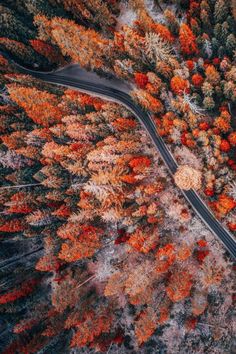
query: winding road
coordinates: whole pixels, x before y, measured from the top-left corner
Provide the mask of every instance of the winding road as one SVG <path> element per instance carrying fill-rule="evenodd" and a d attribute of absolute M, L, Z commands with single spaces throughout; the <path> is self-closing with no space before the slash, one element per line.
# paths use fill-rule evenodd
<path fill-rule="evenodd" d="M 14 62 L 14 64 L 20 72 L 30 75 L 49 83 L 65 86 L 90 94 L 117 102 L 123 105 L 133 113 L 145 129 L 151 138 L 156 148 L 160 154 L 171 175 L 175 173 L 178 167 L 178 164 L 157 131 L 154 123 L 149 113 L 145 111 L 137 104 L 133 100 L 129 93 L 129 88 L 125 88 L 118 84 L 119 89 L 115 88 L 114 85 L 106 84 L 105 80 L 98 77 L 93 80 L 90 73 L 86 74 L 82 69 L 83 75 L 74 77 L 68 73 L 68 68 L 52 72 L 43 72 L 31 70 L 23 67 Z M 218 221 L 196 191 L 192 190 L 181 190 L 184 196 L 195 212 L 209 229 L 214 233 L 216 237 L 220 240 L 231 255 L 233 259 L 236 259 L 236 240 L 232 234 Z M 85 80 L 87 76 L 89 80 Z"/>

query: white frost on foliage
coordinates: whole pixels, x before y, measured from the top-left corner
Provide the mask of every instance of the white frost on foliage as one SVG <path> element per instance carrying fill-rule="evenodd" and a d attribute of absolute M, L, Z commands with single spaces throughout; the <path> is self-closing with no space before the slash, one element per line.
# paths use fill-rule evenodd
<path fill-rule="evenodd" d="M 93 220 L 96 214 L 95 212 L 90 210 L 88 213 L 86 210 L 79 210 L 81 211 L 77 213 L 73 213 L 68 219 L 69 221 L 73 223 L 78 222 L 83 222 Z"/>
<path fill-rule="evenodd" d="M 222 265 L 225 269 L 228 268 L 227 273 L 228 275 L 229 267 L 232 266 L 232 265 L 229 259 L 227 258 L 225 258 L 225 249 L 222 244 L 223 243 L 218 242 L 218 241 L 214 235 L 211 236 L 213 237 L 212 241 L 209 240 L 208 242 L 211 250 L 211 254 L 214 259 L 217 259 L 217 263 Z"/>
<path fill-rule="evenodd" d="M 215 239 L 214 235 L 209 231 L 207 227 L 203 224 L 199 218 L 195 216 L 196 217 L 192 217 L 191 222 L 186 225 L 188 232 L 189 237 L 191 237 L 195 242 L 200 239 L 204 238 L 208 241 L 206 242 L 210 242 Z"/>
<path fill-rule="evenodd" d="M 184 224 L 190 220 L 191 220 L 191 214 L 189 213 L 185 215 L 184 213 L 183 215 L 183 209 L 185 209 L 185 208 L 182 204 L 178 203 L 173 203 L 175 204 L 171 204 L 166 210 L 166 214 L 171 218 L 179 222 Z"/>
<path fill-rule="evenodd" d="M 192 167 L 197 170 L 202 170 L 203 166 L 202 167 L 202 162 L 199 157 L 198 157 L 189 149 L 186 146 L 176 147 L 174 154 L 176 158 L 178 157 L 180 164 L 187 165 L 188 165 Z"/>
<path fill-rule="evenodd" d="M 232 181 L 229 185 L 229 194 L 232 198 L 233 197 L 234 200 L 236 200 L 236 182 L 234 181 L 233 183 Z"/>
<path fill-rule="evenodd" d="M 174 198 L 176 197 L 175 193 L 173 196 L 172 190 L 170 190 L 162 192 L 159 198 L 161 199 L 159 199 L 161 203 L 162 204 L 165 206 L 168 206 L 173 199 Z"/>
<path fill-rule="evenodd" d="M 222 279 L 230 279 L 230 277 L 232 273 L 232 265 L 223 257 L 219 254 L 219 256 L 212 253 L 212 250 L 206 258 L 205 258 L 203 263 L 197 275 L 197 282 L 198 286 L 202 289 L 208 289 L 208 292 L 211 292 L 218 291 L 221 285 Z"/>
<path fill-rule="evenodd" d="M 192 97 L 188 94 L 184 93 L 183 99 L 183 103 L 187 104 L 189 107 L 189 108 L 194 114 L 201 115 L 205 112 L 205 110 L 197 105 L 193 98 L 194 97 Z"/>
<path fill-rule="evenodd" d="M 174 142 L 175 143 L 179 143 L 181 138 L 181 134 L 180 130 L 176 129 L 178 128 L 173 128 L 171 134 L 171 138 Z"/>
<path fill-rule="evenodd" d="M 17 170 L 27 165 L 29 165 L 30 161 L 30 159 L 18 154 L 13 150 L 7 150 L 6 152 L 2 151 L 0 151 L 0 165 L 2 165 L 4 167 L 11 168 Z"/>
<path fill-rule="evenodd" d="M 173 308 L 172 306 L 171 312 L 172 316 L 174 313 L 174 318 L 178 319 L 181 315 L 186 313 L 187 304 L 184 302 L 176 302 L 178 303 L 173 303 Z"/>
<path fill-rule="evenodd" d="M 186 66 L 182 65 L 181 66 L 181 67 L 177 69 L 174 70 L 174 75 L 179 76 L 184 79 L 189 79 L 190 73 L 189 74 L 189 70 Z M 190 96 L 188 95 L 184 94 L 186 95 L 184 96 Z"/>
<path fill-rule="evenodd" d="M 168 324 L 169 324 L 169 327 L 165 328 L 165 330 L 162 336 L 162 339 L 167 346 L 168 350 L 168 353 L 179 353 L 179 350 L 178 350 L 184 337 L 185 333 L 184 327 L 183 326 L 179 327 L 176 321 L 172 320 L 170 320 Z"/>
<path fill-rule="evenodd" d="M 124 330 L 126 335 L 130 335 L 130 331 L 132 331 L 132 328 L 131 330 L 134 320 L 134 316 L 130 313 L 130 309 L 129 306 L 125 306 L 123 310 L 123 314 L 121 318 L 119 323 L 120 327 Z"/>
<path fill-rule="evenodd" d="M 98 279 L 101 281 L 105 281 L 117 270 L 115 264 L 120 260 L 125 257 L 127 247 L 125 245 L 121 247 L 122 246 L 118 247 L 114 244 L 113 240 L 109 245 L 104 247 L 102 251 L 98 253 L 97 258 L 93 271 L 96 276 L 96 279 Z"/>
<path fill-rule="evenodd" d="M 98 185 L 93 182 L 94 181 L 90 181 L 84 185 L 84 190 L 87 192 L 91 193 L 97 197 L 100 201 L 104 201 L 108 196 L 112 190 L 112 188 L 106 185 Z"/>
<path fill-rule="evenodd" d="M 166 19 L 163 13 L 161 11 L 160 13 L 160 8 L 155 4 L 154 0 L 144 0 L 145 5 L 148 13 L 153 19 L 156 23 L 166 24 Z"/>
<path fill-rule="evenodd" d="M 104 261 L 100 261 L 97 263 L 97 267 L 95 271 L 96 277 L 99 281 L 104 281 L 109 277 L 110 277 L 113 272 L 114 272 L 114 268 L 111 263 L 111 259 L 115 258 L 114 257 L 114 255 L 110 256 L 110 255 L 106 253 L 106 257 L 110 257 L 103 260 Z"/>
<path fill-rule="evenodd" d="M 173 48 L 165 41 L 163 39 L 159 34 L 154 33 L 150 32 L 151 33 L 146 33 L 145 38 L 145 53 L 150 62 L 154 64 L 159 61 L 168 61 L 171 57 L 175 56 L 173 54 Z"/>
<path fill-rule="evenodd" d="M 101 151 L 100 149 L 99 153 L 95 150 L 96 151 L 92 151 L 87 154 L 87 158 L 89 161 L 96 162 L 100 162 L 115 163 L 119 157 L 119 156 L 115 154 L 110 150 L 112 150 L 112 146 L 105 146 Z"/>
<path fill-rule="evenodd" d="M 212 50 L 212 46 L 210 41 L 209 40 L 205 40 L 204 45 L 203 43 L 203 48 L 209 59 L 210 58 L 211 58 L 213 52 Z"/>
<path fill-rule="evenodd" d="M 116 30 L 119 30 L 123 27 L 121 26 L 127 25 L 131 27 L 136 19 L 137 19 L 137 15 L 135 11 L 125 2 L 121 2 L 120 7 L 120 13 L 118 18 L 117 19 L 117 23 Z"/>
<path fill-rule="evenodd" d="M 114 208 L 112 208 L 107 211 L 102 212 L 102 213 L 101 217 L 103 221 L 108 222 L 119 222 L 121 218 L 121 216 L 119 212 Z"/>
<path fill-rule="evenodd" d="M 158 171 L 158 177 L 160 177 L 165 178 L 169 180 L 169 174 L 166 166 L 165 165 L 161 165 L 160 166 L 159 161 L 163 161 L 160 159 L 159 159 L 156 169 L 155 173 L 156 171 L 156 175 Z M 171 194 L 172 192 L 174 193 L 173 187 L 172 189 L 170 186 L 168 189 L 169 191 L 169 188 L 171 188 Z"/>

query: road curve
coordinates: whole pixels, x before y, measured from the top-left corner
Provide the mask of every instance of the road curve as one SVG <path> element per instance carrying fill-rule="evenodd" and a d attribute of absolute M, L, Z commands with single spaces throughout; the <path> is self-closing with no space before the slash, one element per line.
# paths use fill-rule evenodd
<path fill-rule="evenodd" d="M 31 75 L 44 81 L 51 83 L 73 88 L 83 92 L 108 99 L 119 103 L 125 106 L 134 114 L 150 136 L 154 144 L 161 156 L 168 169 L 172 175 L 176 172 L 178 165 L 176 161 L 157 131 L 154 123 L 150 115 L 146 112 L 137 104 L 136 104 L 128 93 L 118 89 L 104 85 L 104 83 L 94 83 L 84 80 L 77 79 L 63 74 L 63 70 L 60 71 L 60 74 L 55 71 L 46 73 L 27 69 L 15 63 L 14 63 L 19 71 L 25 74 Z M 233 259 L 236 259 L 236 241 L 232 234 L 218 221 L 196 191 L 192 190 L 185 191 L 181 190 L 184 196 L 198 216 L 199 216 L 204 223 L 224 245 L 231 255 Z"/>

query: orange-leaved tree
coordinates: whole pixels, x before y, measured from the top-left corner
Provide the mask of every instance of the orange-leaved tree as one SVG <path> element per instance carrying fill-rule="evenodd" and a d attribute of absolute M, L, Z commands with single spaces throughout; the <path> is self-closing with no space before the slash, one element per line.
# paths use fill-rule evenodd
<path fill-rule="evenodd" d="M 59 100 L 57 96 L 48 92 L 39 90 L 33 87 L 25 87 L 15 84 L 8 84 L 8 91 L 10 95 L 10 98 L 26 111 L 27 115 L 36 123 L 45 127 L 47 127 L 55 123 L 60 121 L 63 115 L 63 110 L 58 106 Z"/>
<path fill-rule="evenodd" d="M 37 16 L 35 18 L 35 22 L 39 27 L 39 37 L 42 32 L 41 39 L 45 40 L 49 34 L 51 42 L 57 44 L 63 55 L 71 57 L 72 61 L 80 63 L 81 67 L 94 68 L 99 68 L 103 66 L 104 62 L 104 55 L 109 53 L 109 40 L 102 37 L 99 33 L 92 29 L 87 29 L 81 25 L 77 25 L 74 21 L 62 18 L 55 17 L 51 20 Z"/>
<path fill-rule="evenodd" d="M 189 55 L 193 54 L 197 54 L 198 50 L 196 40 L 196 38 L 192 31 L 188 25 L 183 23 L 180 27 L 179 34 L 179 39 L 181 47 L 182 52 L 185 54 Z"/>

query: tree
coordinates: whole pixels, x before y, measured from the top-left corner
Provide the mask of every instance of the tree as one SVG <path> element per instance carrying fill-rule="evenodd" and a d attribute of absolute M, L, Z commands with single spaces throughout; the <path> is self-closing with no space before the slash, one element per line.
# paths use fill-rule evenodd
<path fill-rule="evenodd" d="M 52 31 L 51 25 L 51 21 L 45 16 L 41 14 L 38 14 L 34 16 L 34 25 L 37 27 L 38 31 L 38 39 L 48 43 L 56 44 L 52 36 L 51 29 Z"/>
<path fill-rule="evenodd" d="M 167 244 L 166 246 L 159 248 L 156 254 L 157 266 L 156 270 L 157 270 L 158 273 L 162 273 L 167 271 L 170 266 L 172 265 L 175 260 L 176 256 L 175 247 L 173 244 Z"/>
<path fill-rule="evenodd" d="M 72 13 L 74 17 L 80 19 L 81 17 L 87 20 L 92 21 L 93 19 L 93 17 L 90 11 L 86 8 L 86 4 L 84 4 L 82 0 L 56 0 L 55 2 L 60 4 L 61 3 L 65 9 L 66 10 Z"/>
<path fill-rule="evenodd" d="M 190 166 L 186 165 L 180 165 L 177 170 L 174 176 L 174 180 L 176 184 L 180 189 L 187 190 L 193 189 L 197 190 L 201 188 L 202 182 L 202 175 L 201 171 L 195 169 Z"/>
<path fill-rule="evenodd" d="M 68 223 L 67 228 L 63 227 L 57 231 L 60 238 L 71 240 L 62 244 L 61 250 L 59 254 L 59 258 L 67 262 L 71 262 L 79 260 L 84 258 L 91 257 L 101 245 L 99 239 L 103 232 L 101 229 L 94 227 L 86 225 L 81 225 L 79 229 L 78 228 L 79 225 L 74 225 L 74 229 L 69 228 L 73 225 Z"/>
<path fill-rule="evenodd" d="M 231 56 L 233 54 L 234 50 L 234 49 L 236 46 L 236 38 L 234 34 L 232 32 L 227 38 L 226 43 L 226 47 L 229 55 Z"/>
<path fill-rule="evenodd" d="M 24 0 L 23 4 L 24 8 L 24 10 L 33 15 L 38 14 L 44 14 L 49 17 L 55 16 L 57 15 L 58 16 L 64 14 L 64 11 L 61 10 L 60 7 L 56 7 L 51 5 L 51 1 L 39 0 L 34 0 L 33 2 L 30 0 Z"/>
<path fill-rule="evenodd" d="M 181 262 L 187 260 L 192 254 L 192 250 L 188 245 L 184 244 L 178 249 L 176 256 L 176 260 Z"/>
<path fill-rule="evenodd" d="M 104 291 L 104 295 L 107 297 L 121 294 L 123 293 L 125 286 L 125 281 L 127 277 L 126 275 L 118 271 L 118 272 L 113 273 L 109 278 Z"/>
<path fill-rule="evenodd" d="M 168 26 L 171 32 L 175 35 L 177 35 L 179 30 L 179 23 L 175 15 L 172 11 L 167 8 L 166 10 L 165 8 L 164 14 L 167 20 L 168 24 Z"/>
<path fill-rule="evenodd" d="M 138 265 L 132 270 L 131 270 L 127 279 L 125 282 L 125 293 L 132 297 L 137 295 L 145 291 L 145 289 L 151 287 L 154 278 L 153 267 L 151 262 L 147 260 L 142 264 Z"/>
<path fill-rule="evenodd" d="M 71 343 L 71 347 L 82 347 L 92 342 L 95 338 L 99 336 L 103 333 L 107 333 L 110 329 L 113 319 L 111 314 L 106 310 L 100 309 L 99 313 L 92 312 L 87 312 L 84 316 L 83 321 L 77 323 L 77 328 L 76 332 L 72 338 Z"/>
<path fill-rule="evenodd" d="M 187 55 L 196 54 L 197 54 L 198 50 L 196 42 L 196 38 L 195 36 L 187 24 L 182 24 L 180 27 L 179 35 L 179 39 L 182 52 Z"/>
<path fill-rule="evenodd" d="M 144 41 L 145 49 L 145 54 L 147 58 L 152 64 L 156 65 L 156 67 L 160 60 L 160 62 L 166 62 L 168 63 L 169 61 L 174 59 L 173 50 L 169 43 L 163 40 L 163 39 L 159 34 L 153 33 L 147 33 L 145 37 L 145 43 Z"/>
<path fill-rule="evenodd" d="M 218 199 L 214 204 L 214 206 L 218 215 L 221 217 L 223 217 L 225 216 L 232 210 L 236 207 L 236 203 L 233 198 L 225 194 L 221 194 Z"/>
<path fill-rule="evenodd" d="M 209 30 L 209 26 L 211 26 L 209 13 L 204 9 L 202 9 L 201 12 L 200 17 L 203 24 L 203 28 L 207 30 L 208 28 Z"/>
<path fill-rule="evenodd" d="M 77 281 L 85 276 L 79 271 L 78 276 L 73 276 L 72 272 L 69 270 L 62 273 L 60 277 L 55 277 L 54 285 L 52 290 L 51 297 L 51 301 L 55 312 L 63 314 L 66 309 L 73 309 L 79 301 L 81 296 L 81 290 L 83 289 L 78 290 L 79 281 Z"/>
<path fill-rule="evenodd" d="M 228 3 L 230 2 L 227 0 L 217 0 L 215 3 L 214 14 L 215 22 L 217 23 L 222 22 L 227 18 L 229 10 Z"/>
<path fill-rule="evenodd" d="M 63 55 L 71 57 L 73 62 L 78 62 L 82 66 L 90 69 L 103 67 L 104 61 L 104 55 L 108 53 L 109 46 L 108 48 L 109 41 L 105 39 L 97 32 L 91 29 L 86 29 L 85 27 L 78 25 L 73 21 L 61 18 L 54 18 L 50 21 L 44 18 L 36 17 L 35 21 L 40 25 L 39 30 L 42 34 L 39 39 L 46 40 L 52 36 L 52 43 L 56 43 L 61 50 Z"/>
<path fill-rule="evenodd" d="M 100 27 L 107 26 L 115 26 L 115 19 L 112 14 L 110 10 L 111 10 L 111 6 L 102 1 L 98 0 L 61 0 L 57 0 L 57 2 L 62 4 L 66 10 L 72 13 L 73 17 L 77 19 L 81 19 L 81 17 L 87 21 L 91 23 L 96 23 L 96 25 Z"/>
<path fill-rule="evenodd" d="M 25 226 L 22 220 L 18 219 L 12 219 L 7 221 L 0 226 L 0 232 L 11 233 L 23 231 L 25 228 Z"/>
<path fill-rule="evenodd" d="M 24 297 L 31 293 L 34 289 L 38 282 L 39 281 L 35 279 L 31 279 L 31 280 L 25 282 L 19 287 L 21 288 L 17 288 L 5 294 L 1 295 L 0 296 L 0 304 L 5 304 L 11 302 L 13 302 L 20 298 Z"/>
<path fill-rule="evenodd" d="M 14 56 L 18 58 L 25 63 L 29 63 L 31 64 L 38 61 L 36 57 L 34 52 L 30 46 L 28 46 L 21 42 L 5 37 L 1 37 L 0 40 L 0 47 L 1 47 L 7 51 L 8 51 Z"/>
<path fill-rule="evenodd" d="M 151 307 L 147 307 L 146 309 L 142 311 L 138 318 L 135 322 L 135 334 L 137 338 L 139 346 L 140 345 L 147 341 L 154 332 L 156 329 L 158 323 L 156 314 L 153 308 Z"/>
<path fill-rule="evenodd" d="M 172 90 L 175 94 L 182 95 L 185 93 L 186 94 L 190 92 L 189 83 L 189 81 L 184 79 L 179 76 L 174 76 L 171 80 L 170 85 Z"/>
<path fill-rule="evenodd" d="M 33 39 L 35 40 L 30 40 L 30 43 L 34 50 L 40 54 L 41 55 L 45 57 L 53 64 L 55 64 L 62 65 L 66 63 L 65 60 L 61 54 L 58 49 L 47 43 L 39 39 Z"/>
<path fill-rule="evenodd" d="M 222 139 L 221 143 L 220 144 L 220 150 L 224 152 L 228 152 L 230 149 L 230 145 L 228 141 L 226 139 Z"/>
<path fill-rule="evenodd" d="M 201 286 L 203 290 L 206 290 L 211 287 L 219 285 L 222 281 L 223 277 L 223 268 L 221 264 L 217 264 L 215 260 L 214 261 L 210 255 L 205 258 L 205 259 L 201 267 L 201 270 L 199 274 L 199 279 Z"/>
<path fill-rule="evenodd" d="M 4 71 L 11 72 L 11 68 L 9 63 L 7 59 L 1 55 L 0 56 L 0 72 L 6 72 Z M 14 111 L 14 107 L 13 107 L 9 105 L 8 108 L 8 112 L 9 110 L 9 109 Z M 2 111 L 2 106 L 1 109 Z M 6 109 L 6 106 L 5 107 Z"/>
<path fill-rule="evenodd" d="M 131 246 L 136 250 L 140 252 L 147 253 L 154 249 L 157 245 L 159 239 L 158 232 L 157 228 L 146 228 L 139 227 L 131 234 L 127 242 L 130 246 Z"/>
<path fill-rule="evenodd" d="M 13 333 L 18 334 L 31 329 L 32 327 L 38 323 L 38 319 L 32 318 L 28 319 L 26 319 L 22 320 L 14 326 Z"/>
<path fill-rule="evenodd" d="M 228 139 L 230 143 L 232 146 L 236 146 L 236 132 L 233 132 L 229 134 Z"/>
<path fill-rule="evenodd" d="M 47 255 L 43 257 L 37 262 L 37 263 L 35 267 L 36 270 L 47 272 L 56 271 L 60 268 L 60 263 L 56 256 L 52 255 Z"/>
<path fill-rule="evenodd" d="M 128 131 L 133 129 L 137 127 L 137 122 L 134 120 L 130 118 L 125 118 L 121 117 L 116 119 L 110 124 L 117 129 L 119 131 Z"/>
<path fill-rule="evenodd" d="M 197 291 L 193 294 L 192 303 L 192 312 L 194 316 L 198 316 L 202 314 L 205 310 L 208 304 L 206 294 L 203 292 Z"/>
<path fill-rule="evenodd" d="M 15 149 L 15 150 L 20 148 L 26 146 L 25 139 L 28 132 L 23 130 L 19 131 L 17 131 L 10 133 L 12 134 L 2 135 L 1 138 L 2 142 L 10 149 Z"/>
<path fill-rule="evenodd" d="M 26 195 L 28 194 L 23 192 L 17 192 L 19 193 L 15 193 L 10 199 L 10 201 L 5 203 L 5 207 L 6 205 L 8 208 L 8 213 L 16 213 L 27 214 L 33 211 L 32 205 L 30 199 L 30 195 Z"/>
<path fill-rule="evenodd" d="M 220 75 L 219 73 L 213 65 L 208 65 L 205 72 L 207 80 L 210 84 L 214 85 L 214 86 L 218 84 L 220 80 Z"/>
<path fill-rule="evenodd" d="M 116 24 L 116 20 L 114 15 L 113 15 L 111 11 L 112 9 L 117 10 L 118 10 L 118 4 L 110 2 L 111 3 L 104 1 L 106 2 L 99 0 L 83 0 L 83 3 L 85 3 L 85 5 L 89 10 L 91 14 L 91 20 L 99 26 L 109 28 L 107 29 L 112 29 L 114 28 Z"/>
<path fill-rule="evenodd" d="M 148 78 L 146 74 L 140 73 L 135 73 L 135 82 L 138 86 L 139 88 L 144 89 L 146 86 L 148 82 Z"/>
<path fill-rule="evenodd" d="M 8 91 L 12 100 L 17 103 L 20 107 L 24 109 L 29 117 L 36 123 L 45 127 L 48 127 L 54 123 L 59 122 L 62 118 L 63 114 L 63 110 L 58 106 L 58 99 L 56 95 L 43 91 L 39 90 L 35 88 L 25 87 L 15 84 L 9 84 L 8 87 Z"/>
<path fill-rule="evenodd" d="M 138 156 L 140 157 L 135 157 L 133 158 L 129 161 L 129 165 L 133 170 L 136 174 L 138 172 L 142 172 L 146 169 L 151 166 L 151 161 L 148 157 L 144 156 Z"/>
<path fill-rule="evenodd" d="M 48 225 L 49 225 L 52 223 L 53 219 L 49 213 L 49 211 L 47 210 L 35 210 L 30 214 L 26 216 L 26 220 L 29 225 L 37 227 Z"/>
<path fill-rule="evenodd" d="M 191 79 L 193 84 L 194 84 L 194 86 L 198 88 L 199 87 L 201 87 L 204 81 L 203 77 L 199 74 L 194 74 Z"/>
<path fill-rule="evenodd" d="M 163 25 L 159 23 L 157 24 L 153 24 L 151 27 L 154 32 L 160 35 L 161 38 L 166 41 L 170 43 L 172 43 L 174 40 L 174 38 L 171 33 L 166 26 Z"/>
<path fill-rule="evenodd" d="M 145 109 L 149 110 L 154 113 L 162 113 L 164 108 L 162 102 L 158 99 L 154 97 L 146 91 L 140 89 L 138 90 L 133 90 L 132 93 L 131 92 L 133 98 L 138 101 L 138 103 L 142 105 Z"/>
<path fill-rule="evenodd" d="M 22 20 L 13 9 L 0 5 L 0 21 L 1 35 L 6 37 L 10 39 L 25 43 L 26 44 L 27 43 L 27 39 L 32 38 L 33 38 L 34 34 L 34 31 L 27 26 L 26 24 L 21 21 Z"/>
<path fill-rule="evenodd" d="M 122 28 L 123 43 L 124 49 L 127 52 L 131 58 L 137 60 L 142 54 L 144 49 L 145 41 L 144 37 L 139 34 L 136 30 L 126 25 Z"/>
<path fill-rule="evenodd" d="M 186 271 L 175 270 L 170 277 L 169 281 L 166 287 L 166 292 L 169 298 L 174 302 L 178 302 L 182 300 L 190 295 L 190 291 L 192 287 L 192 278 L 191 274 Z"/>
<path fill-rule="evenodd" d="M 215 118 L 214 122 L 214 126 L 220 130 L 220 132 L 227 133 L 230 129 L 230 118 L 228 119 L 221 115 L 222 116 L 218 116 L 220 117 Z"/>

